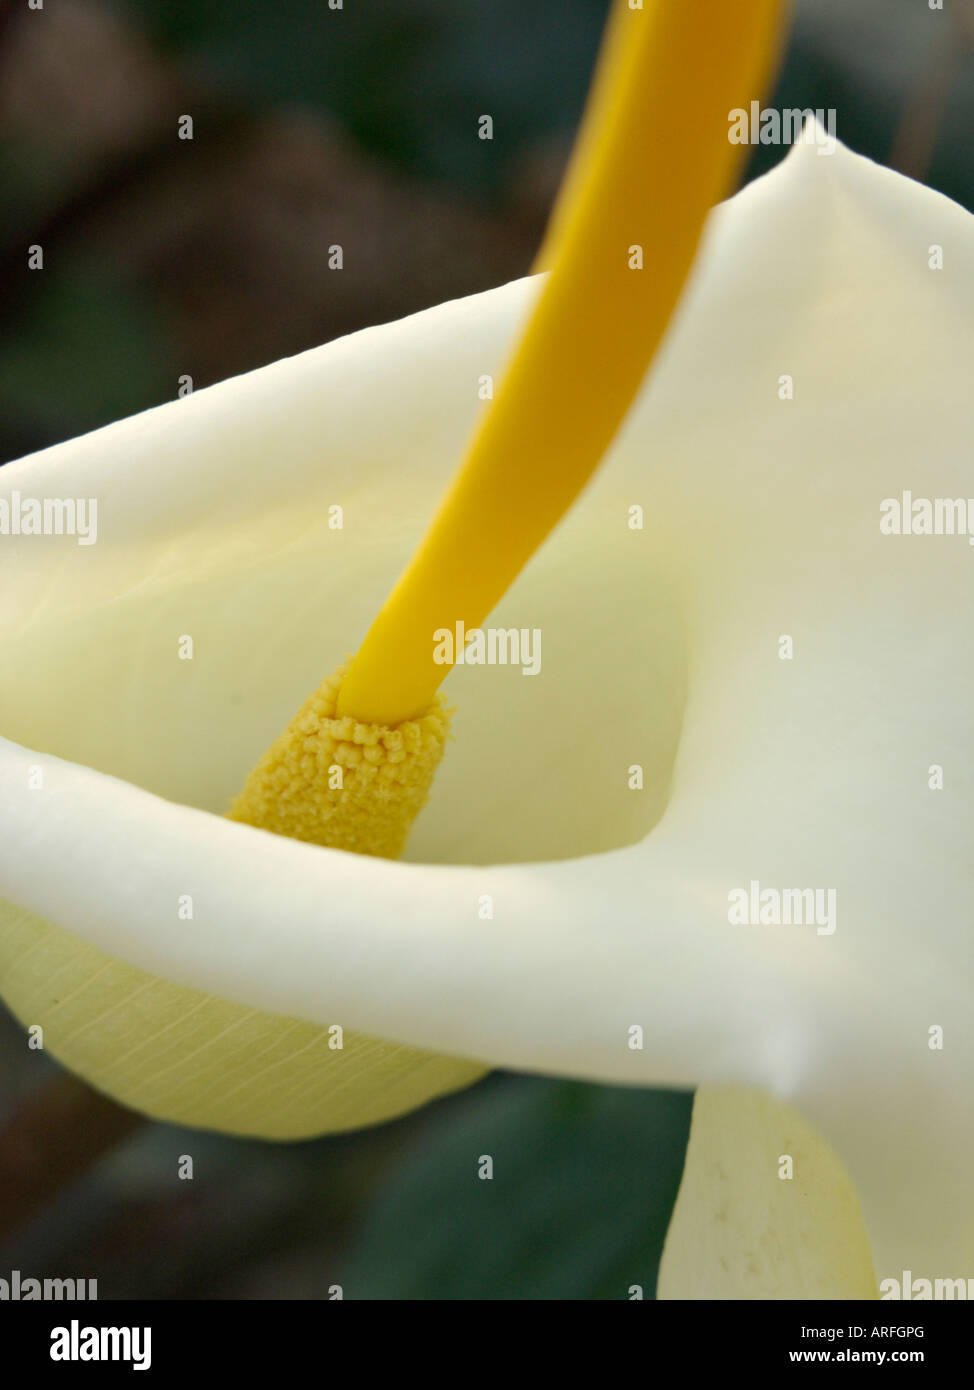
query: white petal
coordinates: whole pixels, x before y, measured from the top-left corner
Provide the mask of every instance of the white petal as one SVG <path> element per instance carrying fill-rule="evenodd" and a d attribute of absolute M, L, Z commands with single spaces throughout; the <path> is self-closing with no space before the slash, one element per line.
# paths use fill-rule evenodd
<path fill-rule="evenodd" d="M 744 1090 L 702 1088 L 696 1092 L 685 1167 L 660 1266 L 657 1295 L 661 1299 L 876 1299 L 877 1288 L 856 1194 L 840 1162 L 793 1108 Z"/>
<path fill-rule="evenodd" d="M 950 1276 L 970 1251 L 971 905 L 970 550 L 963 538 L 880 537 L 879 502 L 905 488 L 926 496 L 966 496 L 974 247 L 971 218 L 949 202 L 840 151 L 831 159 L 803 149 L 715 215 L 706 254 L 663 358 L 601 477 L 507 598 L 497 624 L 543 627 L 554 657 L 536 682 L 495 671 L 451 684 L 465 723 L 411 851 L 420 857 L 484 860 L 624 845 L 653 823 L 658 807 L 625 786 L 628 765 L 646 763 L 656 797 L 670 766 L 683 699 L 672 596 L 681 603 L 688 685 L 671 798 L 660 823 L 630 849 L 556 864 L 478 868 L 378 864 L 275 839 L 9 744 L 0 753 L 0 893 L 142 968 L 268 1010 L 352 1028 L 494 1064 L 638 1083 L 751 1083 L 797 1103 L 840 1151 L 862 1191 L 880 1277 L 907 1267 Z M 321 673 L 354 644 L 420 531 L 469 423 L 477 376 L 493 369 L 531 290 L 521 284 L 287 362 L 4 470 L 5 488 L 104 496 L 102 540 L 89 551 L 47 548 L 22 541 L 5 567 L 2 637 L 19 664 L 0 713 L 6 734 L 215 810 Z M 838 929 L 729 926 L 727 893 L 748 883 L 837 890 Z M 360 529 L 329 535 L 321 508 L 342 501 Z M 172 654 L 180 632 L 199 634 L 197 665 L 181 671 Z M 193 890 L 202 907 L 192 925 L 173 920 L 175 898 Z M 45 767 L 45 793 L 27 791 L 27 764 Z M 928 791 L 927 766 L 945 765 L 946 791 Z M 646 507 L 646 531 L 626 528 L 629 504 Z M 932 243 L 944 245 L 945 270 L 926 268 Z M 778 400 L 778 377 L 794 376 L 795 400 Z M 778 660 L 779 635 L 794 637 L 795 660 Z M 626 1045 L 633 1023 L 646 1028 L 645 1051 Z M 944 1050 L 928 1049 L 929 1026 L 944 1027 Z M 56 733 L 68 691 L 78 710 Z M 483 894 L 493 897 L 493 920 L 477 915 Z M 646 649 L 665 633 L 657 668 Z"/>

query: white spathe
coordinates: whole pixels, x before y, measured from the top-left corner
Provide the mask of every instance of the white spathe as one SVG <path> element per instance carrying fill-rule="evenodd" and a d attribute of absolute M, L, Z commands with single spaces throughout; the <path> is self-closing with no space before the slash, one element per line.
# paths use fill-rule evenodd
<path fill-rule="evenodd" d="M 798 147 L 778 169 L 715 211 L 693 280 L 659 361 L 599 477 L 489 621 L 543 629 L 543 672 L 528 680 L 512 668 L 466 668 L 451 679 L 458 733 L 409 849 L 413 864 L 372 861 L 283 840 L 218 816 L 307 692 L 357 643 L 423 530 L 475 417 L 478 378 L 499 368 L 536 289 L 527 280 L 314 350 L 9 465 L 0 472 L 0 493 L 99 499 L 99 541 L 0 536 L 1 731 L 0 816 L 0 895 L 146 971 L 253 1006 L 511 1068 L 646 1084 L 752 1085 L 795 1103 L 839 1150 L 862 1193 L 878 1274 L 972 1275 L 972 759 L 974 552 L 963 537 L 881 536 L 880 504 L 887 496 L 966 497 L 971 488 L 974 218 L 947 200 L 851 154 Z M 836 890 L 837 927 L 730 925 L 728 893 L 749 885 Z M 171 904 L 191 893 L 195 920 L 179 921 Z M 628 769 L 644 764 L 648 790 L 629 790 Z M 194 637 L 193 662 L 176 657 L 181 635 Z M 328 529 L 331 505 L 345 507 L 344 530 Z M 630 506 L 644 507 L 645 529 L 629 530 Z M 944 790 L 929 789 L 930 765 L 943 766 Z M 43 768 L 43 791 L 30 789 L 29 767 Z M 628 1046 L 633 1024 L 644 1028 L 644 1049 Z"/>

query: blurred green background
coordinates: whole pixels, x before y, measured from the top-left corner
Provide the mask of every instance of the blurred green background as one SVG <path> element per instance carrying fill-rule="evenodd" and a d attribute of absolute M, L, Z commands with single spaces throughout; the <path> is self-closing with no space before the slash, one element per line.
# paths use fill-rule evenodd
<path fill-rule="evenodd" d="M 321 0 L 56 0 L 35 12 L 18 0 L 0 9 L 0 453 L 4 461 L 174 397 L 185 373 L 197 388 L 355 329 L 497 284 L 527 272 L 571 144 L 607 6 L 601 0 L 347 0 L 338 12 Z M 323 1298 L 338 1283 L 348 1298 L 625 1298 L 632 1283 L 653 1297 L 661 1245 L 681 1175 L 691 1097 L 498 1075 L 419 1114 L 362 1134 L 282 1147 L 139 1125 L 82 1176 L 63 1182 L 0 1247 L 0 1271 L 97 1277 L 101 1297 Z M 942 12 L 919 0 L 802 0 L 771 106 L 836 108 L 839 139 L 974 208 L 974 2 L 945 0 Z M 15 1191 L 27 1166 L 51 1161 L 44 1149 L 71 1134 L 43 1121 L 57 1070 L 0 1015 L 0 1125 L 21 1116 L 0 1140 L 0 1190 Z M 111 1112 L 69 1091 L 73 1125 L 112 1131 Z M 785 151 L 759 147 L 746 176 L 762 173 Z M 44 246 L 45 271 L 27 271 L 27 245 Z M 178 1155 L 195 1157 L 194 1182 L 176 1180 Z M 176 118 L 194 116 L 194 140 L 175 139 Z M 344 246 L 343 272 L 328 270 L 327 247 Z M 478 1157 L 494 1156 L 494 1180 L 477 1179 Z M 493 141 L 476 138 L 481 113 L 494 117 Z M 21 1106 L 34 1116 L 26 1149 Z"/>

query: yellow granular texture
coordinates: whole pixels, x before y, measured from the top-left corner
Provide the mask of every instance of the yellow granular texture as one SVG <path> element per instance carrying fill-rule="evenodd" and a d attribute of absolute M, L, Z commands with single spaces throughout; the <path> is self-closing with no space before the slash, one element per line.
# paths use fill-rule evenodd
<path fill-rule="evenodd" d="M 294 839 L 361 854 L 394 859 L 402 852 L 413 822 L 425 804 L 449 734 L 449 710 L 439 693 L 425 715 L 392 727 L 359 723 L 350 717 L 336 717 L 337 698 L 348 662 L 315 690 L 254 768 L 228 814 L 229 818 Z"/>

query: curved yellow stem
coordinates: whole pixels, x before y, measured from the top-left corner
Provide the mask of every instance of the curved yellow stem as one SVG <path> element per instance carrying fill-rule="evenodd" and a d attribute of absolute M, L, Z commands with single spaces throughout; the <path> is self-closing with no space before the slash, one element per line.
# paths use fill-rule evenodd
<path fill-rule="evenodd" d="M 782 0 L 649 0 L 646 10 L 616 1 L 577 151 L 541 255 L 552 270 L 490 406 L 482 417 L 460 468 L 419 548 L 369 630 L 339 692 L 338 714 L 385 726 L 423 714 L 451 666 L 434 662 L 435 631 L 478 627 L 589 480 L 624 417 L 678 302 L 709 208 L 729 192 L 740 148 L 728 140 L 728 113 L 760 94 L 773 60 Z"/>

